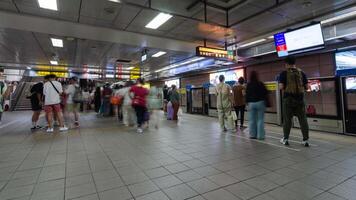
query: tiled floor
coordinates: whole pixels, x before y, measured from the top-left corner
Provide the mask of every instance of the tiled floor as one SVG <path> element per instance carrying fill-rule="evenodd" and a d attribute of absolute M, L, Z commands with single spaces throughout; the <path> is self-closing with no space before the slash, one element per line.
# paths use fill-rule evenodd
<path fill-rule="evenodd" d="M 356 199 L 356 137 L 345 136 L 312 132 L 311 147 L 306 149 L 299 144 L 300 135 L 298 130 L 294 130 L 291 146 L 287 148 L 278 143 L 281 131 L 280 127 L 267 125 L 268 135 L 265 141 L 250 140 L 244 132 L 233 134 L 220 134 L 216 119 L 200 116 L 184 115 L 181 121 L 177 124 L 163 120 L 160 129 L 151 129 L 139 136 L 134 129 L 122 127 L 112 118 L 98 118 L 93 114 L 82 115 L 80 129 L 73 129 L 66 133 L 56 133 L 50 136 L 41 131 L 33 133 L 29 131 L 30 112 L 5 113 L 3 124 L 0 127 L 0 199 L 35 200 L 61 200 L 65 199 L 88 200 L 124 200 L 128 199 L 147 200 L 177 200 L 181 199 L 202 200 L 274 200 L 303 200 L 307 199 L 326 200 Z"/>

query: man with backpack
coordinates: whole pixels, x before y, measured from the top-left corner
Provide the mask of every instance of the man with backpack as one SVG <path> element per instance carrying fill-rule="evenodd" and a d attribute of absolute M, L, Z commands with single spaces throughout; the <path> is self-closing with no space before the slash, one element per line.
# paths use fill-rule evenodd
<path fill-rule="evenodd" d="M 283 98 L 283 127 L 284 137 L 279 141 L 285 145 L 289 145 L 288 141 L 292 124 L 293 116 L 297 117 L 301 127 L 301 131 L 303 135 L 303 139 L 302 144 L 306 147 L 310 146 L 308 142 L 309 136 L 309 128 L 307 120 L 305 107 L 304 94 L 307 88 L 308 81 L 306 76 L 304 72 L 300 69 L 296 67 L 296 61 L 294 57 L 287 57 L 285 61 L 286 66 L 286 70 L 282 72 L 279 76 L 279 87 L 284 91 Z"/>
<path fill-rule="evenodd" d="M 77 78 L 75 77 L 73 77 L 69 79 L 69 84 L 66 90 L 65 89 L 65 93 L 67 96 L 67 101 L 66 118 L 69 119 L 70 119 L 71 112 L 72 113 L 74 117 L 74 125 L 75 127 L 79 127 L 79 109 L 80 105 L 83 101 L 83 97 L 81 89 L 77 82 Z"/>

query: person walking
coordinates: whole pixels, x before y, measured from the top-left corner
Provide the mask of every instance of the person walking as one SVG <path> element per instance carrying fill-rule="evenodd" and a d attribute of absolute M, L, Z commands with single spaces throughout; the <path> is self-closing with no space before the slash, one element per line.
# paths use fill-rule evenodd
<path fill-rule="evenodd" d="M 144 84 L 144 80 L 140 78 L 136 80 L 138 81 L 137 82 L 136 85 L 132 86 L 130 90 L 130 93 L 132 93 L 132 105 L 134 108 L 136 113 L 137 121 L 137 125 L 138 127 L 137 132 L 139 133 L 143 133 L 142 125 L 144 124 L 145 120 L 145 115 L 147 111 L 147 103 L 146 98 L 148 94 L 149 93 L 147 89 L 143 87 Z"/>
<path fill-rule="evenodd" d="M 93 97 L 94 107 L 96 113 L 99 113 L 100 112 L 101 102 L 101 89 L 100 87 L 96 87 Z"/>
<path fill-rule="evenodd" d="M 156 86 L 152 86 L 149 91 L 148 100 L 148 109 L 150 113 L 151 118 L 150 122 L 151 125 L 152 123 L 157 130 L 159 126 L 159 112 L 162 108 L 162 100 L 163 94 L 162 89 L 157 88 Z"/>
<path fill-rule="evenodd" d="M 56 76 L 51 74 L 52 75 L 47 75 L 45 78 L 46 82 L 43 87 L 44 101 L 44 109 L 46 113 L 46 117 L 48 124 L 48 126 L 47 133 L 51 133 L 54 132 L 53 125 L 53 113 L 55 114 L 60 126 L 60 131 L 67 131 L 68 129 L 64 124 L 64 122 L 61 108 L 60 103 L 60 95 L 62 95 L 63 91 L 61 83 L 55 80 Z"/>
<path fill-rule="evenodd" d="M 234 85 L 232 89 L 233 90 L 234 100 L 234 106 L 237 118 L 238 117 L 240 116 L 240 128 L 242 129 L 244 126 L 244 122 L 245 104 L 245 99 L 246 89 L 244 85 L 245 81 L 246 80 L 242 77 L 241 76 L 238 80 L 237 84 Z M 238 127 L 238 120 L 235 121 L 235 126 Z"/>
<path fill-rule="evenodd" d="M 163 90 L 163 109 L 164 113 L 167 113 L 167 105 L 169 101 L 169 89 L 167 85 L 164 85 Z"/>
<path fill-rule="evenodd" d="M 108 83 L 106 83 L 103 88 L 102 95 L 101 94 L 102 100 L 102 115 L 105 116 L 110 116 L 112 111 L 111 106 L 110 99 L 113 92 L 114 91 L 110 88 L 110 84 Z"/>
<path fill-rule="evenodd" d="M 231 87 L 227 84 L 225 83 L 225 79 L 224 75 L 220 75 L 219 78 L 220 83 L 216 85 L 217 104 L 218 116 L 219 120 L 220 128 L 222 132 L 226 132 L 229 128 L 231 130 L 229 131 L 234 131 L 232 112 L 233 98 L 231 90 Z M 227 124 L 225 124 L 225 121 L 227 121 Z"/>
<path fill-rule="evenodd" d="M 32 119 L 32 125 L 31 130 L 41 129 L 42 127 L 38 125 L 39 116 L 40 116 L 42 110 L 43 102 L 43 86 L 44 86 L 43 82 L 38 82 L 31 87 L 30 92 L 30 96 L 29 96 L 31 103 L 31 107 L 33 112 Z"/>
<path fill-rule="evenodd" d="M 249 81 L 246 88 L 246 102 L 248 103 L 249 113 L 249 130 L 250 138 L 253 139 L 257 139 L 261 140 L 265 139 L 264 119 L 265 109 L 266 111 L 267 98 L 268 92 L 263 82 L 259 81 L 259 79 L 258 75 L 256 71 L 252 71 L 250 75 Z"/>
<path fill-rule="evenodd" d="M 178 120 L 178 114 L 180 103 L 180 96 L 177 90 L 177 89 L 176 85 L 172 85 L 171 87 L 171 91 L 169 93 L 169 99 L 172 105 L 173 109 L 173 116 L 172 120 Z"/>
<path fill-rule="evenodd" d="M 66 104 L 66 110 L 65 115 L 66 113 L 66 117 L 71 123 L 71 116 L 69 115 L 73 114 L 74 120 L 74 125 L 75 127 L 79 127 L 79 111 L 80 103 L 84 102 L 83 101 L 82 96 L 82 92 L 78 83 L 76 77 L 71 77 L 73 78 L 70 78 L 68 87 L 66 88 L 65 93 L 67 95 Z"/>
<path fill-rule="evenodd" d="M 2 122 L 2 116 L 5 109 L 4 106 L 5 102 L 5 98 L 7 89 L 7 86 L 4 80 L 0 80 L 0 125 Z"/>
<path fill-rule="evenodd" d="M 115 94 L 116 96 L 120 96 L 122 99 L 122 106 L 123 122 L 125 126 L 129 126 L 133 125 L 136 117 L 135 116 L 135 111 L 132 105 L 132 100 L 130 96 L 130 92 L 131 86 L 134 84 L 130 81 L 129 81 L 127 82 L 126 82 L 124 87 L 118 90 Z"/>
<path fill-rule="evenodd" d="M 286 70 L 280 73 L 279 78 L 279 86 L 283 93 L 283 120 L 284 118 L 283 127 L 284 137 L 279 141 L 285 145 L 289 145 L 288 141 L 292 124 L 293 116 L 296 116 L 298 119 L 303 137 L 302 143 L 305 147 L 309 147 L 309 128 L 306 115 L 304 95 L 305 91 L 307 90 L 308 82 L 307 78 L 304 72 L 300 69 L 296 67 L 296 61 L 295 57 L 286 57 L 285 62 Z"/>

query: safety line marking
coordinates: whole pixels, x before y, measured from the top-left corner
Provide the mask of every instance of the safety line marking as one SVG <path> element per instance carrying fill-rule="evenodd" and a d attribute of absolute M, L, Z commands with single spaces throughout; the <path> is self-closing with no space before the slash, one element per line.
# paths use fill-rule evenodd
<path fill-rule="evenodd" d="M 250 138 L 237 135 L 231 134 L 226 134 L 229 135 L 235 137 L 237 137 L 245 139 L 256 142 L 264 144 L 266 144 L 277 147 L 286 149 L 299 152 L 300 151 L 302 150 L 298 149 L 297 149 L 285 146 L 282 146 L 271 143 L 259 140 L 250 139 Z M 223 133 L 225 134 L 227 133 Z"/>
<path fill-rule="evenodd" d="M 266 137 L 273 138 L 279 140 L 282 138 L 272 136 L 266 135 Z M 297 143 L 300 144 L 301 142 L 300 141 L 292 140 L 288 139 L 289 142 Z M 316 147 L 319 145 L 311 144 L 309 143 L 310 146 Z"/>
<path fill-rule="evenodd" d="M 11 125 L 20 121 L 22 120 L 14 120 L 16 121 L 9 122 L 0 126 L 0 128 L 3 128 L 7 126 Z"/>

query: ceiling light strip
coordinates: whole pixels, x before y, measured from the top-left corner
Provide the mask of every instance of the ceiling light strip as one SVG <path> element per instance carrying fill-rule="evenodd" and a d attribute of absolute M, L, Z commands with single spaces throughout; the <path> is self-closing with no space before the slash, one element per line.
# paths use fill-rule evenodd
<path fill-rule="evenodd" d="M 39 7 L 44 8 L 42 9 L 47 9 L 56 11 L 58 10 L 57 1 L 58 0 L 38 0 Z"/>
<path fill-rule="evenodd" d="M 171 18 L 172 18 L 172 15 L 164 13 L 159 13 L 156 17 L 149 22 L 145 27 L 148 28 L 152 29 L 156 29 L 162 25 L 166 22 Z"/>
<path fill-rule="evenodd" d="M 238 46 L 241 48 L 250 46 L 256 44 L 266 41 L 266 39 L 261 39 L 259 40 L 258 40 L 248 43 Z"/>

